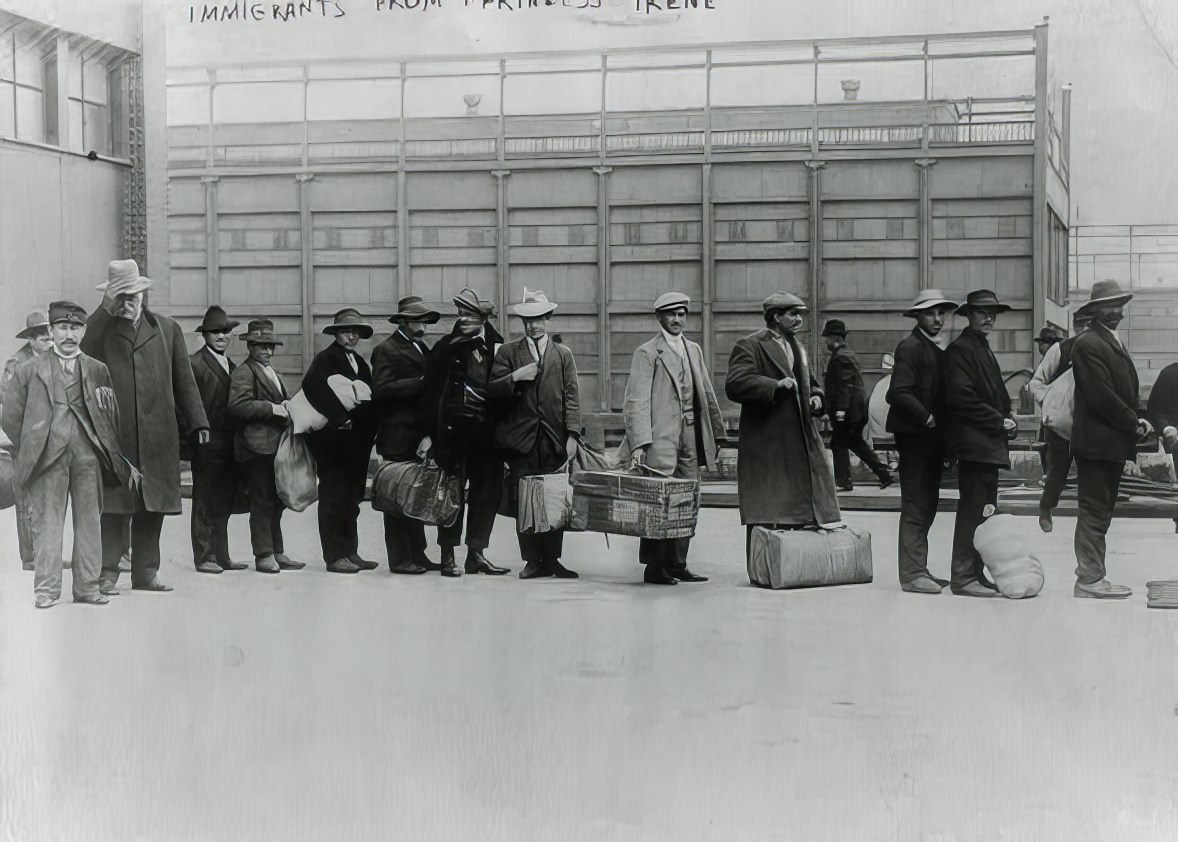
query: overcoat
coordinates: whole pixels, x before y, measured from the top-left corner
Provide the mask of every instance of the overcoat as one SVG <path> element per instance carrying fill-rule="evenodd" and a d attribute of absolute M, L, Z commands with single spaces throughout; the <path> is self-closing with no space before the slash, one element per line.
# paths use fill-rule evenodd
<path fill-rule="evenodd" d="M 628 465 L 633 448 L 647 446 L 645 465 L 670 475 L 676 469 L 684 413 L 698 409 L 698 431 L 703 443 L 704 462 L 710 469 L 715 467 L 718 453 L 717 440 L 726 439 L 726 430 L 710 377 L 704 364 L 702 350 L 698 344 L 684 337 L 694 392 L 692 405 L 683 405 L 677 384 L 683 362 L 661 333 L 639 346 L 634 353 L 624 399 L 624 416 L 625 434 L 617 452 L 618 465 Z"/>
<path fill-rule="evenodd" d="M 228 373 L 215 359 L 205 345 L 190 355 L 190 362 L 209 426 L 210 441 L 202 447 L 215 456 L 232 454 L 234 431 L 238 423 L 227 411 L 231 374 L 237 365 L 227 357 Z"/>
<path fill-rule="evenodd" d="M 492 448 L 495 422 L 494 407 L 489 401 L 480 410 L 471 392 L 486 392 L 497 346 L 503 342 L 503 336 L 488 322 L 481 337 L 466 337 L 454 331 L 442 337 L 432 348 L 426 377 L 427 397 L 435 422 L 432 438 L 435 457 L 444 468 L 455 468 L 470 454 L 486 455 L 484 451 Z"/>
<path fill-rule="evenodd" d="M 25 487 L 36 468 L 47 443 L 53 414 L 53 403 L 50 365 L 58 365 L 55 354 L 49 352 L 18 368 L 4 390 L 2 401 L 3 407 L 0 423 L 16 449 L 16 458 L 14 482 Z M 79 358 L 83 400 L 97 439 L 91 441 L 100 463 L 105 485 L 126 485 L 130 471 L 119 451 L 120 414 L 118 404 L 108 411 L 100 407 L 95 393 L 98 388 L 114 388 L 106 365 L 82 353 Z"/>
<path fill-rule="evenodd" d="M 856 355 L 847 345 L 840 345 L 832 353 L 824 374 L 825 401 L 831 415 L 838 411 L 845 412 L 845 423 L 854 424 L 866 418 L 866 397 L 859 363 Z"/>
<path fill-rule="evenodd" d="M 388 457 L 413 453 L 423 437 L 432 434 L 436 413 L 427 399 L 426 375 L 430 351 L 424 340 L 411 341 L 399 329 L 373 350 L 371 370 L 373 382 L 373 393 L 379 418 L 376 447 L 379 454 Z"/>
<path fill-rule="evenodd" d="M 142 473 L 142 500 L 147 511 L 165 514 L 181 513 L 179 450 L 179 425 L 192 434 L 209 426 L 193 374 L 182 331 L 175 321 L 144 308 L 137 329 L 130 321 L 114 317 L 100 306 L 89 316 L 81 350 L 107 365 L 120 409 L 120 450 Z M 119 488 L 104 496 L 103 513 L 132 514 L 136 511 L 135 499 L 127 488 Z"/>
<path fill-rule="evenodd" d="M 1002 421 L 1011 414 L 1011 400 L 1001 376 L 1001 370 L 984 333 L 967 326 L 944 352 L 943 366 L 946 424 L 946 442 L 949 453 L 960 460 L 1009 467 L 1007 440 Z"/>
<path fill-rule="evenodd" d="M 31 346 L 26 342 L 16 353 L 5 362 L 2 374 L 0 374 L 0 392 L 10 382 L 19 366 L 28 361 L 36 358 L 37 354 L 33 351 Z"/>
<path fill-rule="evenodd" d="M 497 350 L 491 372 L 488 394 L 498 405 L 498 419 L 495 434 L 496 447 L 508 458 L 529 453 L 536 449 L 541 436 L 547 435 L 559 449 L 564 449 L 568 435 L 580 434 L 580 417 L 578 375 L 571 350 L 549 338 L 536 380 L 529 381 L 511 381 L 512 372 L 533 362 L 525 337 L 505 344 Z"/>
<path fill-rule="evenodd" d="M 741 520 L 743 524 L 832 524 L 841 520 L 831 464 L 827 460 L 823 441 L 814 421 L 810 396 L 825 398 L 809 368 L 804 349 L 793 337 L 788 338 L 795 362 L 792 368 L 771 329 L 764 329 L 739 339 L 731 352 L 725 386 L 728 399 L 741 404 L 738 452 L 738 489 Z M 798 386 L 791 390 L 777 388 L 779 379 L 792 376 Z"/>
<path fill-rule="evenodd" d="M 1178 426 L 1178 363 L 1173 363 L 1162 369 L 1150 392 L 1147 407 L 1147 416 L 1155 426 L 1159 433 L 1167 426 Z"/>
<path fill-rule="evenodd" d="M 284 390 L 276 389 L 265 374 L 261 365 L 250 359 L 236 367 L 231 377 L 228 412 L 241 422 L 235 432 L 234 445 L 235 457 L 239 462 L 253 455 L 268 455 L 276 453 L 281 436 L 288 420 L 274 414 L 272 405 L 281 403 L 288 398 Z"/>
<path fill-rule="evenodd" d="M 1086 459 L 1119 463 L 1135 458 L 1136 429 L 1138 416 L 1137 405 L 1139 381 L 1132 359 L 1114 335 L 1102 325 L 1094 321 L 1086 331 L 1078 336 L 1072 351 L 1071 361 L 1075 382 L 1075 403 L 1071 444 L 1073 454 Z"/>
<path fill-rule="evenodd" d="M 887 393 L 889 408 L 886 424 L 887 432 L 924 435 L 943 438 L 946 421 L 944 414 L 944 393 L 942 371 L 944 351 L 917 327 L 898 344 L 894 353 L 894 365 Z M 930 429 L 925 425 L 930 414 L 935 418 L 936 426 Z"/>

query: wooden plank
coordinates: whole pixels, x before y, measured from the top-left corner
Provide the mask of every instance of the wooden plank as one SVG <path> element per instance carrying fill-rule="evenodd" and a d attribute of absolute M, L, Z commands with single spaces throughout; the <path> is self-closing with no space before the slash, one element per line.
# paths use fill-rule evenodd
<path fill-rule="evenodd" d="M 933 218 L 946 217 L 996 216 L 1031 216 L 1031 200 L 1027 198 L 937 198 L 932 203 Z"/>
<path fill-rule="evenodd" d="M 387 249 L 359 249 L 349 250 L 345 249 L 329 250 L 314 249 L 311 255 L 315 266 L 356 267 L 393 266 L 397 263 L 397 251 L 394 247 Z"/>
<path fill-rule="evenodd" d="M 963 240 L 938 240 L 933 243 L 933 258 L 978 257 L 1030 257 L 1032 252 L 1031 243 L 1025 238 L 1009 239 Z"/>
<path fill-rule="evenodd" d="M 567 208 L 575 205 L 589 210 L 596 204 L 598 191 L 597 176 L 589 169 L 557 169 L 548 171 L 532 172 L 524 171 L 514 172 L 508 183 L 508 206 L 511 210 L 512 218 L 523 209 Z"/>
<path fill-rule="evenodd" d="M 698 214 L 701 185 L 701 174 L 698 166 L 665 165 L 658 167 L 628 167 L 616 169 L 611 177 L 610 196 L 611 207 L 615 207 L 614 214 L 618 212 L 617 205 L 630 202 L 669 204 L 683 204 L 695 207 Z"/>
<path fill-rule="evenodd" d="M 698 262 L 702 256 L 701 246 L 697 243 L 641 246 L 629 246 L 613 245 L 610 249 L 614 266 L 624 263 L 641 262 L 676 261 L 687 261 Z"/>
<path fill-rule="evenodd" d="M 270 250 L 246 251 L 237 251 L 221 250 L 220 255 L 220 267 L 251 268 L 273 266 L 300 266 L 302 261 L 302 251 L 291 249 L 282 251 Z"/>
<path fill-rule="evenodd" d="M 782 163 L 713 164 L 713 201 L 719 204 L 753 199 L 760 200 L 783 200 L 801 202 L 807 202 L 808 180 L 805 168 L 798 163 Z"/>
<path fill-rule="evenodd" d="M 512 207 L 509 211 L 509 219 L 512 226 L 564 226 L 575 225 L 595 227 L 597 222 L 597 213 L 596 208 L 589 206 L 576 207 L 562 206 L 541 209 Z"/>
<path fill-rule="evenodd" d="M 348 211 L 393 211 L 396 206 L 396 176 L 392 173 L 363 175 L 318 174 L 311 184 L 309 198 L 313 210 Z"/>
<path fill-rule="evenodd" d="M 493 226 L 496 203 L 495 179 L 487 172 L 464 172 L 454 171 L 443 173 L 414 172 L 409 174 L 407 181 L 407 204 L 410 211 L 485 210 L 490 218 Z"/>
<path fill-rule="evenodd" d="M 863 242 L 835 240 L 837 241 L 824 241 L 824 256 L 828 259 L 842 260 L 863 259 L 901 258 L 919 259 L 919 245 L 917 241 L 907 240 L 888 240 Z"/>
<path fill-rule="evenodd" d="M 798 260 L 804 260 L 808 258 L 809 248 L 808 243 L 716 243 L 716 261 Z"/>
<path fill-rule="evenodd" d="M 569 248 L 588 247 L 596 249 L 596 224 L 576 225 L 517 225 L 513 224 L 508 233 L 508 244 L 513 247 L 562 247 Z"/>
<path fill-rule="evenodd" d="M 494 267 L 497 263 L 497 251 L 494 247 L 484 248 L 427 248 L 414 246 L 411 255 L 411 266 L 447 266 L 470 265 L 489 266 Z"/>
<path fill-rule="evenodd" d="M 855 198 L 874 195 L 903 196 L 916 202 L 919 194 L 918 174 L 909 162 L 876 160 L 860 162 L 840 161 L 830 161 L 822 174 L 823 190 L 823 202 L 835 201 L 841 198 Z"/>
<path fill-rule="evenodd" d="M 558 247 L 512 247 L 509 251 L 509 258 L 512 265 L 525 264 L 595 263 L 597 252 L 596 245 L 573 247 L 568 246 Z"/>

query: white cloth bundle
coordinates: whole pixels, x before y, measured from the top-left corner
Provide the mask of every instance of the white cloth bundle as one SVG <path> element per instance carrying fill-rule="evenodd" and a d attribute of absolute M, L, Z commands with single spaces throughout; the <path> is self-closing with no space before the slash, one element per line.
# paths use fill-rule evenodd
<path fill-rule="evenodd" d="M 1040 562 L 1034 554 L 1028 553 L 1025 535 L 1012 515 L 1000 514 L 988 517 L 975 531 L 974 546 L 1002 595 L 1015 599 L 1032 597 L 1038 594 L 1044 585 L 1044 573 Z"/>
<path fill-rule="evenodd" d="M 293 426 L 293 433 L 298 434 L 324 429 L 328 423 L 327 418 L 316 410 L 300 389 L 288 403 L 288 409 Z M 341 374 L 328 376 L 327 383 L 348 412 L 360 403 L 370 401 L 372 397 L 370 386 L 361 380 L 352 380 Z"/>

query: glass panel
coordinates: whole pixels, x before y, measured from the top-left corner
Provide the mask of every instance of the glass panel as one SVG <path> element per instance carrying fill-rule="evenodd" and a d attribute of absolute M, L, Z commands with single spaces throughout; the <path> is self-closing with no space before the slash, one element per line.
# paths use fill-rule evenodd
<path fill-rule="evenodd" d="M 9 82 L 0 81 L 0 136 L 14 137 L 14 85 Z"/>
<path fill-rule="evenodd" d="M 16 81 L 22 84 L 41 89 L 44 83 L 44 64 L 40 57 L 30 50 L 22 48 L 18 45 L 16 52 Z"/>
<path fill-rule="evenodd" d="M 80 100 L 73 99 L 68 102 L 69 134 L 69 142 L 68 147 L 71 151 L 80 152 L 85 152 L 83 137 L 83 115 L 82 104 Z"/>
<path fill-rule="evenodd" d="M 706 94 L 706 73 L 703 69 L 693 70 L 649 71 L 620 73 L 611 69 L 607 78 L 607 111 L 677 110 L 681 109 L 704 108 Z"/>
<path fill-rule="evenodd" d="M 1033 95 L 1035 91 L 1035 58 L 1031 56 L 981 59 L 941 59 L 930 63 L 930 99 L 955 99 L 967 97 L 1015 97 L 1023 95 Z"/>
<path fill-rule="evenodd" d="M 778 66 L 730 67 L 714 68 L 712 72 L 712 105 L 717 108 L 743 106 L 804 105 L 811 104 L 813 97 L 813 65 L 782 65 Z"/>
<path fill-rule="evenodd" d="M 108 110 L 105 106 L 85 103 L 83 110 L 83 141 L 86 152 L 92 150 L 102 154 L 110 155 L 110 137 L 109 114 Z"/>
<path fill-rule="evenodd" d="M 291 83 L 219 85 L 215 90 L 214 107 L 214 118 L 216 122 L 233 123 L 299 122 L 304 119 L 303 96 L 303 84 Z"/>
<path fill-rule="evenodd" d="M 169 126 L 190 125 L 207 125 L 209 121 L 209 90 L 206 86 L 194 87 L 185 86 L 183 87 L 169 87 L 167 91 L 167 122 Z"/>
<path fill-rule="evenodd" d="M 469 77 L 460 78 L 408 79 L 406 84 L 405 103 L 405 117 L 459 117 L 468 115 L 471 108 L 475 109 L 478 116 L 494 116 L 499 114 L 499 77 Z M 467 104 L 466 97 L 479 97 L 478 103 L 472 106 Z"/>
<path fill-rule="evenodd" d="M 601 106 L 601 91 L 600 72 L 563 74 L 555 78 L 533 75 L 514 77 L 508 76 L 505 83 L 505 113 L 516 115 L 599 113 Z"/>
<path fill-rule="evenodd" d="M 396 119 L 400 114 L 400 79 L 369 80 L 355 79 L 332 81 L 308 81 L 307 100 L 307 120 L 341 120 Z"/>
<path fill-rule="evenodd" d="M 7 35 L 0 36 L 0 80 L 5 80 L 12 81 L 13 77 L 13 35 L 10 33 Z"/>
<path fill-rule="evenodd" d="M 39 91 L 33 91 L 18 87 L 16 91 L 17 113 L 17 135 L 18 139 L 40 142 L 44 142 L 45 138 L 44 131 L 43 94 Z"/>
<path fill-rule="evenodd" d="M 83 68 L 85 101 L 106 104 L 108 100 L 108 78 L 106 66 L 96 61 L 84 62 Z"/>
<path fill-rule="evenodd" d="M 68 56 L 67 71 L 68 69 L 68 96 L 81 99 L 82 94 L 82 83 L 83 75 L 81 55 L 75 52 L 70 52 Z"/>

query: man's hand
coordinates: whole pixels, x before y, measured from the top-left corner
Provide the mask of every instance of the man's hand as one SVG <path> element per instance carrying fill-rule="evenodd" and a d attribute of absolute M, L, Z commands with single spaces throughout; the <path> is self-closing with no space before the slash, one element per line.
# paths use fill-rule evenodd
<path fill-rule="evenodd" d="M 822 412 L 823 404 L 822 398 L 816 395 L 810 397 L 809 403 L 813 412 L 818 413 Z"/>
<path fill-rule="evenodd" d="M 272 404 L 272 411 L 275 416 L 286 419 L 290 417 L 286 401 L 281 403 Z"/>
<path fill-rule="evenodd" d="M 633 450 L 630 464 L 632 468 L 641 466 L 645 464 L 646 456 L 646 446 Z"/>
<path fill-rule="evenodd" d="M 934 416 L 930 413 L 924 424 L 927 428 L 932 429 L 936 427 L 936 420 Z"/>
<path fill-rule="evenodd" d="M 784 377 L 777 381 L 777 388 L 783 388 L 787 390 L 792 390 L 796 388 L 796 382 L 794 378 L 790 377 Z"/>
<path fill-rule="evenodd" d="M 538 365 L 533 362 L 512 371 L 512 380 L 516 382 L 523 381 L 531 381 L 535 380 L 538 374 Z"/>
<path fill-rule="evenodd" d="M 577 439 L 570 435 L 566 441 L 566 455 L 569 460 L 575 458 L 579 445 Z"/>
<path fill-rule="evenodd" d="M 353 429 L 353 424 L 352 420 L 348 417 L 339 427 L 340 430 L 347 431 Z"/>
<path fill-rule="evenodd" d="M 209 429 L 201 429 L 197 431 L 197 441 L 198 445 L 207 445 L 211 439 L 211 435 Z"/>
<path fill-rule="evenodd" d="M 418 459 L 424 459 L 428 454 L 432 448 L 432 440 L 429 436 L 425 436 L 421 440 L 416 450 L 416 455 Z"/>
<path fill-rule="evenodd" d="M 128 488 L 133 493 L 138 493 L 142 485 L 143 476 L 141 472 L 132 465 L 128 464 L 129 471 L 128 482 Z"/>
<path fill-rule="evenodd" d="M 95 389 L 95 395 L 99 408 L 105 411 L 111 411 L 115 409 L 117 403 L 114 391 L 111 387 L 103 386 Z"/>
<path fill-rule="evenodd" d="M 1138 418 L 1136 428 L 1136 434 L 1138 439 L 1144 439 L 1153 432 L 1153 428 L 1150 422 L 1143 418 Z"/>
<path fill-rule="evenodd" d="M 835 421 L 842 422 L 846 420 L 846 412 L 843 410 L 839 410 L 835 412 Z M 818 398 L 811 398 L 812 402 Z"/>

